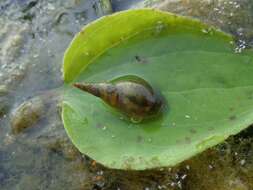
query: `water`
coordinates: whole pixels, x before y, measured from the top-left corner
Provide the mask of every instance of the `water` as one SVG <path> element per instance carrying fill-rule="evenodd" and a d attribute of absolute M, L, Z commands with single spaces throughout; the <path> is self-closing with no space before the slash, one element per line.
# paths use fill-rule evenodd
<path fill-rule="evenodd" d="M 63 84 L 60 71 L 63 53 L 75 34 L 86 24 L 95 19 L 110 12 L 110 8 L 103 10 L 99 1 L 87 0 L 48 1 L 44 0 L 37 1 L 25 0 L 20 1 L 14 0 L 0 1 L 0 92 L 1 112 L 0 125 L 0 190 L 8 190 L 29 189 L 33 190 L 82 189 L 145 189 L 149 190 L 160 189 L 187 189 L 191 190 L 204 189 L 253 189 L 252 179 L 253 165 L 253 147 L 252 132 L 249 130 L 229 139 L 224 143 L 197 156 L 173 168 L 158 170 L 131 172 L 106 169 L 78 152 L 69 140 L 63 128 L 60 116 L 60 109 L 57 105 L 58 94 L 49 94 L 48 90 L 57 88 Z M 238 46 L 234 52 L 239 53 L 248 47 L 253 47 L 253 4 L 251 0 L 225 1 L 208 1 L 188 0 L 183 4 L 178 1 L 162 1 L 158 3 L 152 0 L 151 6 L 181 14 L 198 18 L 236 36 Z M 33 101 L 38 110 L 46 108 L 47 115 L 41 114 L 36 124 L 17 134 L 12 133 L 10 125 L 11 114 L 15 108 L 23 102 L 37 96 L 40 101 Z M 112 0 L 112 7 L 114 11 L 123 10 L 142 2 L 138 0 Z M 152 144 L 152 138 L 144 140 Z M 119 138 L 112 133 L 110 138 Z M 107 127 L 103 126 L 101 130 L 107 131 Z M 158 32 L 162 29 L 158 23 Z M 192 119 L 189 115 L 181 116 Z M 41 101 L 45 106 L 40 106 Z M 210 33 L 207 29 L 204 33 Z"/>
<path fill-rule="evenodd" d="M 143 0 L 113 0 L 112 3 L 112 7 L 115 12 L 118 11 L 125 10 L 135 6 L 138 3 L 143 2 Z"/>

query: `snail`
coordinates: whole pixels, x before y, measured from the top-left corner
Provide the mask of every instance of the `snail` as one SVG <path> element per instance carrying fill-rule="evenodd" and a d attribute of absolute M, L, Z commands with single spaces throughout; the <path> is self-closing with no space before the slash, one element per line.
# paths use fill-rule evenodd
<path fill-rule="evenodd" d="M 100 98 L 112 107 L 122 112 L 132 119 L 130 120 L 137 123 L 144 119 L 152 117 L 156 115 L 160 112 L 163 102 L 160 95 L 157 94 L 153 89 L 145 80 L 140 78 L 136 76 L 124 76 L 126 77 L 121 77 L 117 79 L 110 82 L 100 83 L 74 83 L 74 86 L 82 90 Z"/>

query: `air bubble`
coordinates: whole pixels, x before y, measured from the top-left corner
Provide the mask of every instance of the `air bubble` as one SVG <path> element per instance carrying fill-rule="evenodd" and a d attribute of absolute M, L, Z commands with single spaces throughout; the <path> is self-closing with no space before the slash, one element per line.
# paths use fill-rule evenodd
<path fill-rule="evenodd" d="M 209 27 L 211 28 L 205 28 L 201 30 L 203 32 L 201 33 L 208 34 L 212 35 L 214 31 L 213 28 Z"/>
<path fill-rule="evenodd" d="M 103 170 L 101 170 L 97 172 L 97 175 L 103 175 L 104 171 L 103 173 Z"/>
<path fill-rule="evenodd" d="M 185 175 L 181 176 L 181 179 L 184 180 L 187 176 L 187 174 L 183 174 Z"/>
<path fill-rule="evenodd" d="M 165 26 L 162 21 L 158 21 L 156 27 L 155 28 L 157 33 L 159 33 L 163 30 Z"/>
<path fill-rule="evenodd" d="M 136 118 L 132 117 L 130 119 L 132 123 L 136 123 L 136 124 L 141 122 L 142 120 L 142 118 L 140 118 L 134 117 Z"/>
<path fill-rule="evenodd" d="M 241 53 L 246 47 L 246 42 L 243 40 L 239 40 L 238 44 L 234 51 L 236 53 Z"/>
<path fill-rule="evenodd" d="M 190 119 L 191 117 L 189 115 L 185 115 L 185 118 Z"/>
<path fill-rule="evenodd" d="M 37 58 L 39 55 L 38 54 L 34 54 L 33 57 L 33 58 Z"/>
<path fill-rule="evenodd" d="M 206 34 L 208 33 L 208 30 L 206 29 L 202 29 L 201 31 Z"/>
<path fill-rule="evenodd" d="M 240 161 L 240 163 L 242 166 L 245 165 L 246 162 L 244 158 L 243 160 Z"/>

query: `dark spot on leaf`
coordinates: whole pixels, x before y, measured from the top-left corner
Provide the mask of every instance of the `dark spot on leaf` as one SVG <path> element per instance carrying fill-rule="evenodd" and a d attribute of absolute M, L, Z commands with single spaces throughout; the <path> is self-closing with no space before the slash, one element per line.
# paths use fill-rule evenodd
<path fill-rule="evenodd" d="M 238 95 L 237 100 L 240 101 L 241 99 L 240 95 L 239 97 Z"/>
<path fill-rule="evenodd" d="M 97 125 L 96 123 L 96 128 L 103 128 L 103 125 L 99 123 Z"/>
<path fill-rule="evenodd" d="M 248 95 L 248 99 L 251 100 L 253 99 L 253 93 L 252 93 Z"/>
<path fill-rule="evenodd" d="M 230 111 L 234 111 L 236 109 L 234 107 L 230 107 L 229 109 Z"/>
<path fill-rule="evenodd" d="M 194 129 L 190 129 L 190 131 L 192 134 L 196 134 L 198 132 Z"/>
<path fill-rule="evenodd" d="M 139 143 L 143 142 L 143 137 L 138 135 L 137 138 L 137 142 Z"/>
<path fill-rule="evenodd" d="M 80 122 L 84 125 L 87 125 L 88 124 L 88 120 L 89 119 L 85 118 Z"/>
<path fill-rule="evenodd" d="M 135 58 L 139 63 L 141 60 L 141 58 L 137 55 L 136 54 Z"/>
<path fill-rule="evenodd" d="M 137 55 L 136 54 L 135 59 L 136 61 L 141 64 L 146 64 L 148 61 L 144 58 Z"/>
<path fill-rule="evenodd" d="M 176 144 L 179 144 L 177 145 L 182 144 L 182 141 L 180 140 L 176 140 Z"/>
<path fill-rule="evenodd" d="M 231 121 L 236 119 L 236 117 L 237 116 L 233 115 L 229 117 L 229 121 L 230 119 Z"/>
<path fill-rule="evenodd" d="M 218 76 L 217 75 L 216 80 L 219 84 L 223 84 L 223 85 L 227 83 L 227 81 L 225 80 L 226 79 L 220 76 Z"/>
<path fill-rule="evenodd" d="M 191 142 L 191 138 L 189 137 L 185 137 L 185 142 L 188 144 L 192 143 Z"/>
<path fill-rule="evenodd" d="M 214 129 L 214 127 L 210 127 L 209 126 L 208 131 L 213 131 Z"/>
<path fill-rule="evenodd" d="M 251 96 L 253 95 L 253 91 L 251 90 L 250 90 L 246 91 L 247 96 L 248 95 Z"/>

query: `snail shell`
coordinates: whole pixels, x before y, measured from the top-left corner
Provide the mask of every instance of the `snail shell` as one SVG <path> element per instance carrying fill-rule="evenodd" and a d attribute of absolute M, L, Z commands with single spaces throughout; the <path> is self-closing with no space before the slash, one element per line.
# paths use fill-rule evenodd
<path fill-rule="evenodd" d="M 161 109 L 162 105 L 162 101 L 161 97 L 157 95 L 151 86 L 144 80 L 138 77 L 134 76 L 128 76 L 126 77 L 122 77 L 113 81 L 106 83 L 75 83 L 74 86 L 82 90 L 100 98 L 105 102 L 114 108 L 119 110 L 124 113 L 131 118 L 131 120 L 138 122 L 148 117 L 151 117 L 158 114 Z"/>

